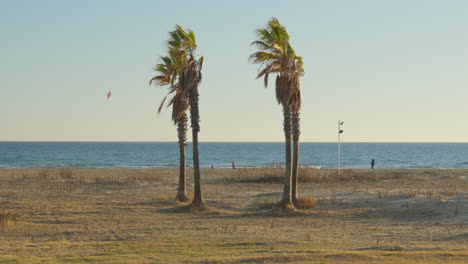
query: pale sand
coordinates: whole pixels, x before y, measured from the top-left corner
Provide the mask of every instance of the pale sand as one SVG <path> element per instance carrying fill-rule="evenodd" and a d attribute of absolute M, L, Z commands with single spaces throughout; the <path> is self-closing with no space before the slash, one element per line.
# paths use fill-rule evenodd
<path fill-rule="evenodd" d="M 165 263 L 196 262 L 203 263 L 386 263 L 465 263 L 468 259 L 467 239 L 468 207 L 468 170 L 376 170 L 377 181 L 326 182 L 301 184 L 299 189 L 300 195 L 313 195 L 317 201 L 317 207 L 294 216 L 274 216 L 264 212 L 281 198 L 282 184 L 236 182 L 232 180 L 246 171 L 229 169 L 202 170 L 202 182 L 205 199 L 212 212 L 195 214 L 181 212 L 172 200 L 176 193 L 178 170 L 75 169 L 69 179 L 59 176 L 61 170 L 19 169 L 2 169 L 0 173 L 0 213 L 4 215 L 11 213 L 19 215 L 19 221 L 0 227 L 0 263 L 7 260 L 30 263 L 58 262 Z M 262 169 L 247 171 L 252 179 L 263 174 Z M 333 170 L 320 170 L 313 173 L 333 174 Z M 188 177 L 188 191 L 192 190 L 192 178 Z M 357 173 L 368 173 L 367 169 Z"/>

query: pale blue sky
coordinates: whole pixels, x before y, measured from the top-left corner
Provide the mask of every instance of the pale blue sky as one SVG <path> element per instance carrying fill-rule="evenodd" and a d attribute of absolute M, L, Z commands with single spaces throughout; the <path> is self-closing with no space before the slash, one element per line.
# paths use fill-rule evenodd
<path fill-rule="evenodd" d="M 203 82 L 200 87 L 201 141 L 283 141 L 281 108 L 276 104 L 273 85 L 264 90 L 262 80 L 255 80 L 258 66 L 248 63 L 248 55 L 256 50 L 249 45 L 255 38 L 254 29 L 265 26 L 270 17 L 277 17 L 290 33 L 292 45 L 304 61 L 306 74 L 301 80 L 303 106 L 302 113 L 302 141 L 336 141 L 336 120 L 345 120 L 343 141 L 379 141 L 468 142 L 468 1 L 403 0 L 381 1 L 372 0 L 352 1 L 345 0 L 309 1 L 83 1 L 43 1 L 0 0 L 0 140 L 117 141 L 177 141 L 176 129 L 172 124 L 169 110 L 158 116 L 156 110 L 166 90 L 147 85 L 154 73 L 152 69 L 166 51 L 164 43 L 176 23 L 194 31 L 199 45 L 198 54 L 204 56 Z M 113 97 L 106 102 L 107 91 L 112 91 Z"/>

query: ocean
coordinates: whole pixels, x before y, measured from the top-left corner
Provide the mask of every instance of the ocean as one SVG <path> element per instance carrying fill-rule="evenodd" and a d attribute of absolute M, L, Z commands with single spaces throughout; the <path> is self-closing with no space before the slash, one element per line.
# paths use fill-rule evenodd
<path fill-rule="evenodd" d="M 178 142 L 0 142 L 0 168 L 170 168 L 178 168 L 179 161 Z M 468 143 L 353 143 L 341 142 L 341 168 L 369 168 L 371 159 L 375 159 L 377 168 L 468 168 Z M 212 163 L 215 168 L 230 168 L 233 161 L 238 168 L 251 167 L 284 166 L 284 143 L 224 142 L 201 142 L 199 146 L 201 168 L 209 168 Z M 304 167 L 325 168 L 337 168 L 337 143 L 313 143 L 305 142 L 300 144 L 300 166 Z M 192 168 L 192 148 L 190 142 L 187 147 L 187 168 Z"/>

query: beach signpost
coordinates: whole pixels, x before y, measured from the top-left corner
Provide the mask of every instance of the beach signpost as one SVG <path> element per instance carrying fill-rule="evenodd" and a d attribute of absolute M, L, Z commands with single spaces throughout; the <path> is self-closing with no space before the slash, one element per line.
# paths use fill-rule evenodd
<path fill-rule="evenodd" d="M 342 126 L 344 122 L 339 120 L 338 121 L 338 175 L 340 172 L 340 139 L 341 135 L 343 132 L 342 128 L 341 130 L 341 126 Z"/>

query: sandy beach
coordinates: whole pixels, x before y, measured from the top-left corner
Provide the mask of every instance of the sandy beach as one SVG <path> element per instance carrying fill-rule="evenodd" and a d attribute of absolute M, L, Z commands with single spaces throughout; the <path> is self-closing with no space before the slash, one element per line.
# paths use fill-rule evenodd
<path fill-rule="evenodd" d="M 303 170 L 299 193 L 303 196 L 313 196 L 316 203 L 314 208 L 300 211 L 293 215 L 274 215 L 269 210 L 282 195 L 281 169 L 265 168 L 261 169 L 202 169 L 202 186 L 206 202 L 212 211 L 195 214 L 179 209 L 184 205 L 173 202 L 176 193 L 178 169 L 136 169 L 132 170 L 114 169 L 0 169 L 0 263 L 61 263 L 66 262 L 83 263 L 293 263 L 466 263 L 468 256 L 467 240 L 468 206 L 468 170 L 458 169 L 358 170 L 344 170 L 339 177 L 334 170 Z M 188 170 L 188 191 L 192 190 L 192 171 Z"/>

